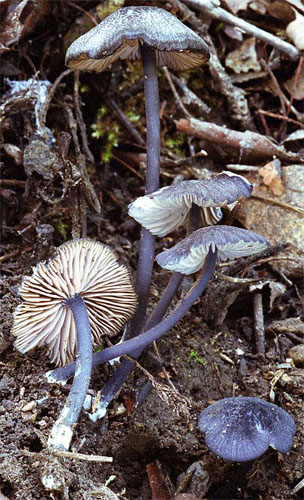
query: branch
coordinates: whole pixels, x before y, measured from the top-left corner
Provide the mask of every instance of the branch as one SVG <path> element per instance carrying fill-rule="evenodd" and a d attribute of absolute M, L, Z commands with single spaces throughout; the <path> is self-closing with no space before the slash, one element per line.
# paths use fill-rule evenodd
<path fill-rule="evenodd" d="M 249 34 L 273 46 L 286 54 L 292 59 L 297 59 L 300 57 L 300 53 L 298 49 L 289 43 L 282 40 L 278 37 L 267 32 L 249 23 L 242 19 L 231 14 L 225 10 L 219 7 L 220 3 L 218 0 L 183 0 L 186 4 L 193 8 L 196 8 L 212 18 L 237 27 Z"/>

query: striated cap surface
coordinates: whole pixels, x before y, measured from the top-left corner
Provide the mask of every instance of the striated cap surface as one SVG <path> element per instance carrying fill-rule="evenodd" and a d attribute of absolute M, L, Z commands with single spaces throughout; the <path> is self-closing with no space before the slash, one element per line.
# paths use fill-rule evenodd
<path fill-rule="evenodd" d="M 106 18 L 99 24 L 73 42 L 66 53 L 66 63 L 70 68 L 93 71 L 102 71 L 119 58 L 135 60 L 140 58 L 139 43 L 145 43 L 156 50 L 157 67 L 167 66 L 173 69 L 184 70 L 198 66 L 206 62 L 209 58 L 209 52 L 207 44 L 194 32 L 166 10 L 147 6 L 131 6 L 117 10 Z"/>

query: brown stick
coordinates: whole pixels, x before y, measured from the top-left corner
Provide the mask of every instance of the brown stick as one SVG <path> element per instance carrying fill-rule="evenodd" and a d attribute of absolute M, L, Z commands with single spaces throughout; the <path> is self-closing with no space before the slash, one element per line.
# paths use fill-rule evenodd
<path fill-rule="evenodd" d="M 228 147 L 236 151 L 242 161 L 259 160 L 264 160 L 276 157 L 286 162 L 303 161 L 304 159 L 298 154 L 286 151 L 282 146 L 278 146 L 267 137 L 251 131 L 241 132 L 229 129 L 210 123 L 191 118 L 192 119 L 181 119 L 176 123 L 177 129 L 185 133 L 224 147 Z"/>

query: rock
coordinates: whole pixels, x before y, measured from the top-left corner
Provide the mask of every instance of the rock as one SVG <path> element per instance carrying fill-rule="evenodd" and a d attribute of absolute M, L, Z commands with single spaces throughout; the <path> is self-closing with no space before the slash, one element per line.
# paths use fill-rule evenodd
<path fill-rule="evenodd" d="M 286 193 L 279 197 L 275 197 L 263 183 L 260 177 L 255 178 L 255 188 L 251 198 L 242 202 L 239 218 L 246 228 L 254 231 L 269 239 L 272 245 L 280 243 L 290 243 L 289 247 L 283 251 L 279 253 L 279 257 L 283 257 L 287 260 L 276 260 L 270 261 L 270 265 L 276 270 L 278 270 L 290 277 L 302 277 L 304 265 L 304 213 L 300 213 L 288 208 L 254 198 L 255 193 L 258 197 L 269 198 L 276 200 L 280 203 L 286 204 L 304 209 L 304 169 L 303 165 L 293 165 L 282 167 L 282 181 Z"/>
<path fill-rule="evenodd" d="M 297 367 L 303 367 L 304 365 L 304 344 L 300 344 L 291 348 L 288 352 L 288 357 L 292 358 L 292 359 Z"/>

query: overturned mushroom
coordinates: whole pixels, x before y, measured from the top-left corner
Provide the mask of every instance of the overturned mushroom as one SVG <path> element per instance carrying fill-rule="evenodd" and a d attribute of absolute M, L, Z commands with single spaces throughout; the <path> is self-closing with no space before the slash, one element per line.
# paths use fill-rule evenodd
<path fill-rule="evenodd" d="M 201 207 L 202 226 L 207 226 L 217 223 L 222 217 L 222 213 L 220 207 L 230 205 L 243 198 L 248 198 L 252 190 L 252 185 L 242 176 L 225 172 L 205 180 L 198 180 L 182 181 L 181 183 L 162 188 L 152 193 L 139 198 L 129 205 L 129 214 L 154 235 L 163 236 L 173 231 L 183 224 L 193 204 Z"/>
<path fill-rule="evenodd" d="M 241 462 L 253 460 L 262 455 L 270 446 L 282 453 L 287 453 L 291 447 L 296 428 L 293 418 L 283 409 L 275 405 L 255 397 L 231 397 L 217 401 L 202 411 L 199 417 L 198 425 L 200 430 L 205 433 L 205 440 L 208 447 L 215 454 L 226 460 Z"/>
<path fill-rule="evenodd" d="M 48 263 L 42 262 L 37 265 L 32 276 L 24 278 L 20 290 L 20 294 L 24 302 L 18 306 L 14 314 L 14 321 L 12 333 L 16 337 L 15 346 L 20 352 L 25 353 L 37 346 L 46 345 L 51 362 L 57 365 L 64 365 L 75 359 L 77 350 L 76 328 L 72 318 L 72 312 L 65 302 L 80 294 L 86 306 L 92 332 L 94 348 L 100 346 L 105 335 L 114 336 L 134 312 L 136 304 L 136 297 L 130 279 L 129 273 L 125 266 L 119 264 L 117 256 L 109 246 L 87 239 L 76 239 L 63 244 L 58 248 L 55 256 Z"/>
<path fill-rule="evenodd" d="M 164 268 L 187 275 L 196 272 L 201 268 L 210 248 L 214 251 L 217 249 L 218 260 L 224 260 L 251 255 L 264 251 L 269 245 L 268 239 L 251 231 L 235 227 L 222 225 L 224 226 L 212 226 L 195 231 L 173 247 L 158 254 L 156 258 L 159 265 Z"/>
<path fill-rule="evenodd" d="M 32 276 L 24 279 L 20 292 L 25 302 L 17 307 L 12 333 L 17 337 L 15 347 L 24 353 L 36 346 L 46 345 L 51 359 L 57 364 L 64 364 L 77 357 L 76 365 L 77 369 L 69 396 L 49 439 L 49 447 L 68 450 L 72 435 L 72 429 L 78 418 L 89 386 L 92 364 L 92 344 L 96 347 L 100 345 L 105 334 L 112 335 L 118 332 L 127 319 L 135 312 L 136 298 L 127 269 L 118 263 L 116 254 L 106 245 L 86 239 L 78 239 L 66 243 L 58 248 L 56 256 L 47 263 L 41 263 L 35 268 Z"/>

